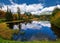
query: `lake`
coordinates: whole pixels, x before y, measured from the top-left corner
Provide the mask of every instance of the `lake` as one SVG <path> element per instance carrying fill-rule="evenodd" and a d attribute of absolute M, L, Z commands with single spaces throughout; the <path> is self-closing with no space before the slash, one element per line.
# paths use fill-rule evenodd
<path fill-rule="evenodd" d="M 26 23 L 28 24 L 22 23 L 21 24 L 21 28 L 20 32 L 16 35 L 16 34 L 13 35 L 13 39 L 16 40 L 22 41 L 26 41 L 39 40 L 56 40 L 57 38 L 57 37 L 54 33 L 51 28 L 51 25 L 49 21 L 32 21 L 32 23 Z"/>

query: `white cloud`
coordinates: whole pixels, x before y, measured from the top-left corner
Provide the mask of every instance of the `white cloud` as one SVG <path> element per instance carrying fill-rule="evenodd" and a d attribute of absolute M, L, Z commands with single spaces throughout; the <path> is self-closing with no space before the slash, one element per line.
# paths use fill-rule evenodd
<path fill-rule="evenodd" d="M 38 14 L 38 15 L 42 13 L 44 14 L 45 13 L 49 13 L 46 11 L 53 11 L 56 6 L 49 6 L 51 7 L 47 7 L 40 9 L 42 10 L 38 10 L 34 12 L 30 12 L 33 14 Z"/>
<path fill-rule="evenodd" d="M 34 4 L 26 6 L 26 11 L 28 12 L 37 11 L 43 8 L 42 4 Z"/>
<path fill-rule="evenodd" d="M 40 12 L 43 13 L 41 12 L 46 12 L 49 13 L 46 11 L 53 11 L 56 7 L 60 8 L 60 5 L 55 5 L 57 6 L 52 6 L 43 8 Z"/>
<path fill-rule="evenodd" d="M 56 6 L 53 6 L 49 7 L 45 7 L 45 8 L 41 10 L 41 12 L 48 11 L 53 11 Z"/>
<path fill-rule="evenodd" d="M 10 4 L 15 4 L 12 0 L 8 0 L 12 3 Z"/>
<path fill-rule="evenodd" d="M 22 12 L 26 12 L 24 11 L 29 12 L 36 12 L 42 9 L 43 9 L 43 8 L 42 4 L 30 4 L 32 5 L 23 4 L 17 5 L 19 4 L 14 4 L 12 5 L 8 5 L 9 9 L 10 8 L 12 12 L 17 12 L 17 7 L 19 7 L 21 11 Z M 7 5 L 3 5 L 5 6 L 1 9 L 5 11 L 7 10 Z M 10 0 L 11 2 L 12 3 L 13 3 L 12 0 Z"/>
<path fill-rule="evenodd" d="M 6 11 L 7 10 L 7 6 L 4 5 L 4 8 L 3 6 L 1 10 Z"/>
<path fill-rule="evenodd" d="M 58 8 L 60 8 L 60 5 L 57 5 Z"/>
<path fill-rule="evenodd" d="M 31 12 L 33 14 L 38 14 L 38 16 L 41 12 L 48 11 L 53 11 L 56 6 L 44 7 L 46 8 L 44 8 L 43 4 L 39 3 L 40 4 L 32 4 L 28 5 L 24 3 L 25 4 L 16 4 L 11 1 L 13 0 L 10 0 L 12 4 L 12 5 L 3 5 L 5 6 L 1 9 L 5 11 L 7 10 L 7 6 L 11 9 L 12 12 L 16 13 L 17 11 L 17 7 L 19 7 L 21 11 L 21 13 L 24 13 L 26 11 L 27 12 Z M 57 7 L 59 7 L 60 9 L 60 5 L 57 5 Z"/>
<path fill-rule="evenodd" d="M 40 15 L 41 11 L 37 11 L 33 12 L 30 13 L 35 14 Z"/>

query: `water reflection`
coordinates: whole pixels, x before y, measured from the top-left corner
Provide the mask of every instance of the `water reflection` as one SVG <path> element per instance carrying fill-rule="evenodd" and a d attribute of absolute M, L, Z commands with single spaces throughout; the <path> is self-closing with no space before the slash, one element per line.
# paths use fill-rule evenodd
<path fill-rule="evenodd" d="M 56 36 L 52 30 L 51 29 L 51 25 L 49 21 L 34 21 L 31 23 L 26 23 L 28 24 L 21 23 L 21 30 L 18 34 L 17 36 L 15 33 L 13 39 L 16 40 L 26 41 L 29 40 L 46 40 L 44 39 L 49 40 L 56 40 L 57 37 Z M 23 33 L 23 34 L 20 33 L 24 32 Z"/>

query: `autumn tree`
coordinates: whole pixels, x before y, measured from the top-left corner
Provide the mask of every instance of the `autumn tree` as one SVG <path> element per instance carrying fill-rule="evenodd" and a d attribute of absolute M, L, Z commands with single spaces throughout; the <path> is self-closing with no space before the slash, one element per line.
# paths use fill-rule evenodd
<path fill-rule="evenodd" d="M 1 10 L 0 11 L 0 18 L 4 18 L 5 16 L 5 12 Z"/>
<path fill-rule="evenodd" d="M 26 15 L 25 20 L 27 22 L 31 22 L 32 17 L 33 18 L 31 13 L 29 12 L 25 12 L 24 14 Z"/>
<path fill-rule="evenodd" d="M 60 11 L 60 10 L 57 6 L 52 13 L 52 16 L 55 16 L 56 13 Z"/>
<path fill-rule="evenodd" d="M 18 18 L 18 14 L 13 14 L 13 20 L 17 20 Z"/>
<path fill-rule="evenodd" d="M 60 36 L 60 9 L 59 8 L 55 8 L 52 13 L 51 19 L 50 20 L 53 32 L 54 30 L 55 32 L 59 38 Z"/>

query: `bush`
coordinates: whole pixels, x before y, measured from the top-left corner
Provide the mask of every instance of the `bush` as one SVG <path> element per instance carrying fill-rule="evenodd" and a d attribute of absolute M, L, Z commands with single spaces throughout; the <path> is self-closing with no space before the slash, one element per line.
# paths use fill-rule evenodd
<path fill-rule="evenodd" d="M 60 9 L 58 8 L 56 8 L 53 12 L 50 20 L 51 22 L 52 29 L 56 34 L 59 38 L 60 36 Z"/>
<path fill-rule="evenodd" d="M 13 30 L 9 29 L 9 26 L 8 28 L 6 23 L 0 23 L 0 36 L 5 39 L 11 39 L 13 34 Z"/>
<path fill-rule="evenodd" d="M 58 12 L 53 16 L 51 18 L 51 23 L 52 23 L 58 27 L 60 28 L 60 11 Z"/>

